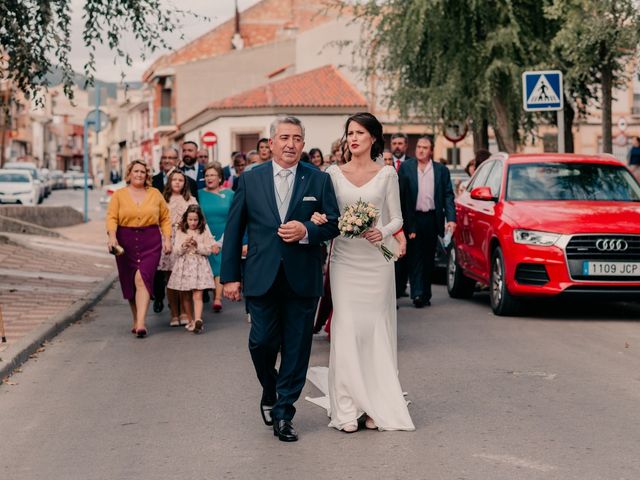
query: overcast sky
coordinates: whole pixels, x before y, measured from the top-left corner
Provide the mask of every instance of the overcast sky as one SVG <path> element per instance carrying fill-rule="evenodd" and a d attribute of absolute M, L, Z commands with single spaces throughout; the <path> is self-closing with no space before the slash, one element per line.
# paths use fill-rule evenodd
<path fill-rule="evenodd" d="M 234 15 L 234 0 L 179 0 L 179 2 L 162 1 L 165 5 L 177 4 L 182 10 L 189 10 L 198 15 L 209 17 L 210 21 L 186 17 L 184 21 L 185 26 L 183 30 L 186 39 L 180 40 L 178 32 L 171 38 L 167 39 L 175 49 L 205 33 Z M 132 67 L 127 67 L 121 62 L 114 65 L 115 54 L 105 47 L 96 49 L 97 76 L 100 80 L 111 81 L 119 81 L 123 68 L 127 81 L 140 81 L 143 71 L 163 52 L 157 52 L 147 61 L 140 60 L 140 49 L 132 36 L 122 43 L 127 44 L 127 50 L 132 56 L 134 63 Z M 83 23 L 82 18 L 82 7 L 85 0 L 72 0 L 73 9 L 72 20 L 73 25 L 71 62 L 73 67 L 77 72 L 82 73 L 84 64 L 88 58 L 87 50 L 83 47 L 82 34 Z M 241 11 L 260 1 L 258 0 L 238 0 L 238 4 Z"/>

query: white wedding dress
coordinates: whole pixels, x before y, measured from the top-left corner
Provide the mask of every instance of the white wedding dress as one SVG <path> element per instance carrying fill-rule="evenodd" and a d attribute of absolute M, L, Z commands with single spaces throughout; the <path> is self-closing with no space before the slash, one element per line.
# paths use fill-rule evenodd
<path fill-rule="evenodd" d="M 355 422 L 364 412 L 372 418 L 380 430 L 415 430 L 398 378 L 397 361 L 397 323 L 394 269 L 394 261 L 386 261 L 379 249 L 363 238 L 350 239 L 339 235 L 334 241 L 330 261 L 330 278 L 333 306 L 328 385 L 321 379 L 323 369 L 311 369 L 309 379 L 317 385 L 328 389 L 330 426 L 339 429 Z M 374 205 L 383 213 L 376 226 L 387 240 L 402 227 L 398 180 L 395 169 L 386 165 L 369 181 L 360 187 L 353 185 L 336 165 L 325 170 L 332 178 L 340 211 L 361 199 Z M 327 404 L 316 399 L 314 403 Z"/>

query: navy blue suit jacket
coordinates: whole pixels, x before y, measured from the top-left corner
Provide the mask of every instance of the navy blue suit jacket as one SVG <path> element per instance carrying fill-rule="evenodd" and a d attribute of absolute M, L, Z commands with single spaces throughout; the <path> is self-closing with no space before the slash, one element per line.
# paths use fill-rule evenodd
<path fill-rule="evenodd" d="M 332 183 L 328 174 L 298 163 L 289 206 L 284 222 L 281 222 L 277 207 L 272 163 L 268 162 L 240 175 L 238 184 L 228 216 L 224 237 L 221 264 L 221 283 L 241 281 L 241 257 L 242 241 L 245 229 L 248 235 L 248 250 L 245 267 L 243 289 L 245 296 L 260 296 L 265 294 L 273 284 L 282 264 L 289 285 L 297 295 L 305 297 L 320 297 L 323 291 L 321 243 L 337 236 L 339 232 L 337 225 L 339 210 Z M 276 233 L 280 225 L 291 220 L 301 221 L 307 229 L 309 244 L 285 243 Z M 318 226 L 309 221 L 315 211 L 328 215 L 328 223 Z"/>
<path fill-rule="evenodd" d="M 432 160 L 434 175 L 434 197 L 437 231 L 440 236 L 444 236 L 444 227 L 445 221 L 456 221 L 454 198 L 455 199 L 449 171 L 447 167 Z M 410 158 L 402 163 L 398 172 L 400 185 L 401 205 L 404 223 L 403 231 L 407 234 L 415 233 L 415 217 L 418 188 L 418 178 L 417 173 L 418 161 L 414 158 Z"/>

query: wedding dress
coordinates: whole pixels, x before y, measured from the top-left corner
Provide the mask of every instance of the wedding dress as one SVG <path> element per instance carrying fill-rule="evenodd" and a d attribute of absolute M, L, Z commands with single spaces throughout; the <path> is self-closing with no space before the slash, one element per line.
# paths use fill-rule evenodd
<path fill-rule="evenodd" d="M 380 430 L 415 430 L 398 378 L 397 361 L 397 337 L 394 262 L 386 260 L 378 248 L 365 239 L 339 236 L 334 241 L 330 261 L 330 278 L 333 306 L 328 385 L 322 380 L 323 367 L 310 369 L 309 379 L 323 390 L 328 389 L 328 399 L 308 399 L 320 405 L 329 404 L 330 426 L 339 429 L 354 423 L 364 412 L 371 417 Z M 374 204 L 382 214 L 376 226 L 387 241 L 402 227 L 397 171 L 386 165 L 367 183 L 359 187 L 352 184 L 336 165 L 326 170 L 333 182 L 340 211 L 359 200 Z"/>

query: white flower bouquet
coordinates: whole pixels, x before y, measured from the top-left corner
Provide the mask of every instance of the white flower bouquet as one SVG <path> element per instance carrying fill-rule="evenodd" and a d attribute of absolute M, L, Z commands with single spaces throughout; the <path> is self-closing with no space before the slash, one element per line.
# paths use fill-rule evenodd
<path fill-rule="evenodd" d="M 338 225 L 341 235 L 347 238 L 356 238 L 361 236 L 365 231 L 374 226 L 379 216 L 380 212 L 372 203 L 367 203 L 361 199 L 354 203 L 345 207 L 343 214 L 338 218 Z M 381 252 L 386 260 L 389 261 L 395 257 L 394 253 L 381 242 L 374 244 Z"/>

